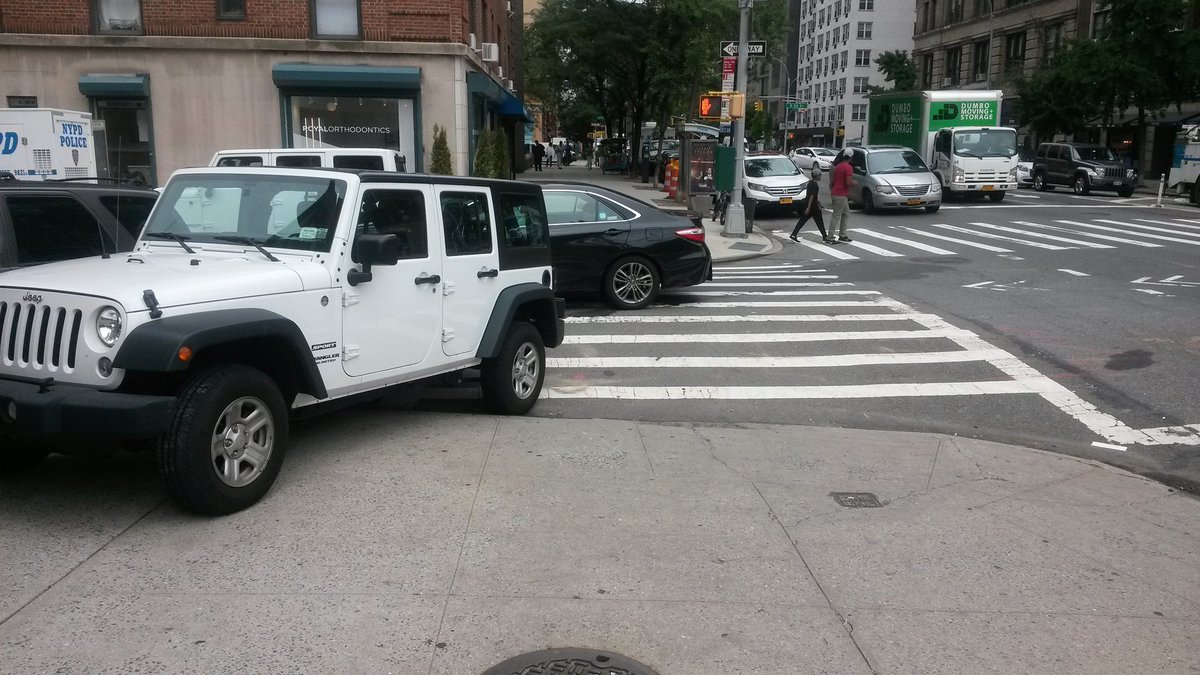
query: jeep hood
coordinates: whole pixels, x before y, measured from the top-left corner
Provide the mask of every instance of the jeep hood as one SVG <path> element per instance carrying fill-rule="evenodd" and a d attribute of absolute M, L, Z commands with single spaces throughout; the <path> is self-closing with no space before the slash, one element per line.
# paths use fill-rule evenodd
<path fill-rule="evenodd" d="M 296 292 L 331 285 L 331 279 L 324 267 L 305 258 L 277 255 L 282 262 L 269 262 L 259 254 L 204 252 L 197 255 L 143 250 L 132 253 L 114 255 L 108 258 L 89 258 L 66 261 L 13 270 L 0 274 L 0 290 L 61 292 L 102 297 L 114 300 L 129 312 L 146 311 L 143 290 L 153 290 L 160 306 L 164 308 L 222 300 Z"/>

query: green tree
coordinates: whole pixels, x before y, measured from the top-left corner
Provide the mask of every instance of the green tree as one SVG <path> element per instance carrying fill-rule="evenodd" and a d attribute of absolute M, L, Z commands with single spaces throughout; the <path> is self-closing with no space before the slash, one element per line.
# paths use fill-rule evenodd
<path fill-rule="evenodd" d="M 453 175 L 453 171 L 451 157 L 448 145 L 446 129 L 436 124 L 434 126 L 434 135 L 430 171 L 431 174 L 443 175 Z"/>
<path fill-rule="evenodd" d="M 492 166 L 489 177 L 507 179 L 511 177 L 509 163 L 508 138 L 506 133 L 501 129 L 492 130 L 491 139 L 493 146 L 491 153 L 492 157 Z"/>
<path fill-rule="evenodd" d="M 892 83 L 892 87 L 871 86 L 872 92 L 893 91 L 914 91 L 917 87 L 917 67 L 906 50 L 891 50 L 879 54 L 874 61 L 886 82 Z"/>
<path fill-rule="evenodd" d="M 493 132 L 489 129 L 482 129 L 476 139 L 476 150 L 473 163 L 471 175 L 484 178 L 491 177 L 494 170 L 494 143 L 492 140 Z"/>

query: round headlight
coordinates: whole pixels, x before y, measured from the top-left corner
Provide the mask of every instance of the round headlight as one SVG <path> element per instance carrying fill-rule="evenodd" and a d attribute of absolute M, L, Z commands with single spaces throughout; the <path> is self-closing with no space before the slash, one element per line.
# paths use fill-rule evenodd
<path fill-rule="evenodd" d="M 122 322 L 120 312 L 115 308 L 110 306 L 104 308 L 98 313 L 96 321 L 96 331 L 99 338 L 105 345 L 111 347 L 118 341 L 122 331 Z"/>

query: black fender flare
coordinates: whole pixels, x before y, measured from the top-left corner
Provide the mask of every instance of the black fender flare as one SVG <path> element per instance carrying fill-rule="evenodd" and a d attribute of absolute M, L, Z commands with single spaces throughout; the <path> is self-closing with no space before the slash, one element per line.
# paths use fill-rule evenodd
<path fill-rule="evenodd" d="M 482 359 L 495 357 L 498 353 L 510 326 L 523 306 L 533 304 L 531 315 L 546 347 L 557 347 L 562 343 L 565 331 L 563 318 L 565 314 L 565 301 L 555 297 L 552 288 L 538 283 L 529 282 L 508 287 L 500 292 L 480 341 L 476 356 Z"/>
<path fill-rule="evenodd" d="M 169 316 L 138 326 L 125 339 L 114 360 L 114 367 L 135 371 L 158 372 L 177 372 L 186 370 L 191 362 L 178 359 L 179 350 L 186 346 L 198 354 L 208 347 L 248 340 L 270 338 L 279 342 L 279 348 L 291 351 L 300 390 L 317 398 L 326 398 L 328 394 L 308 343 L 299 327 L 291 320 L 268 310 L 256 308 L 241 308 Z"/>

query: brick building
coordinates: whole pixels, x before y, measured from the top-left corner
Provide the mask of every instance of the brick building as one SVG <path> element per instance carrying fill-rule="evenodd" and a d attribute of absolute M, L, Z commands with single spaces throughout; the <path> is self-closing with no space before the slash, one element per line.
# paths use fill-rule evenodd
<path fill-rule="evenodd" d="M 435 122 L 447 128 L 455 174 L 468 174 L 478 133 L 485 128 L 506 127 L 519 165 L 526 112 L 516 93 L 522 88 L 522 0 L 5 0 L 0 7 L 0 105 L 50 107 L 89 111 L 105 125 L 110 175 L 143 175 L 151 184 L 161 184 L 176 168 L 206 164 L 215 150 L 242 147 L 386 147 L 405 155 L 410 172 L 428 168 Z"/>

